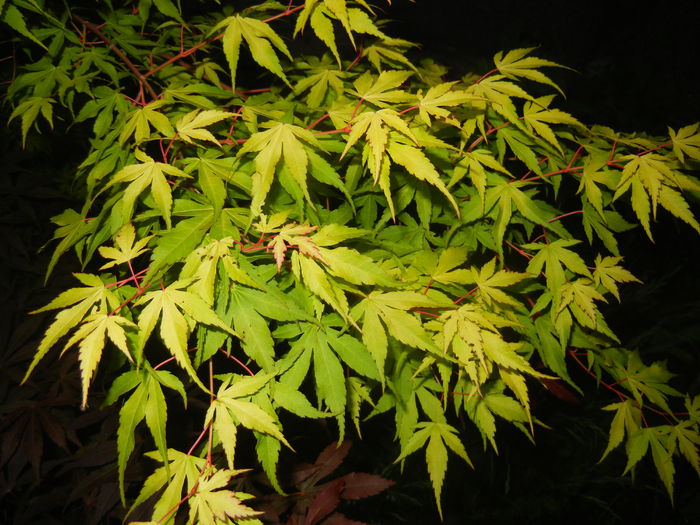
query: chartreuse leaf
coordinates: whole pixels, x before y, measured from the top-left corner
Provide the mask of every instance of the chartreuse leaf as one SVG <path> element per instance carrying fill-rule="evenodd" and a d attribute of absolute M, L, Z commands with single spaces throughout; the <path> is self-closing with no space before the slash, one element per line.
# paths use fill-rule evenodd
<path fill-rule="evenodd" d="M 482 212 L 484 211 L 487 180 L 487 175 L 486 168 L 491 170 L 500 172 L 510 177 L 513 177 L 508 170 L 499 163 L 488 150 L 477 149 L 470 152 L 466 152 L 461 160 L 458 162 L 453 171 L 452 176 L 447 186 L 449 188 L 456 184 L 467 174 L 468 174 L 472 183 L 477 190 L 482 202 Z"/>
<path fill-rule="evenodd" d="M 70 208 L 60 214 L 51 218 L 51 220 L 57 227 L 52 239 L 61 239 L 55 249 L 47 266 L 44 283 L 48 282 L 48 279 L 52 272 L 59 258 L 67 251 L 80 243 L 87 236 L 93 233 L 99 221 L 90 220 L 83 214 L 79 214 Z"/>
<path fill-rule="evenodd" d="M 60 309 L 53 322 L 46 330 L 42 339 L 22 381 L 25 382 L 38 363 L 55 344 L 62 337 L 81 322 L 89 311 L 96 303 L 105 304 L 110 308 L 116 309 L 119 304 L 119 300 L 112 290 L 106 287 L 99 277 L 89 274 L 73 274 L 86 286 L 81 288 L 73 288 L 63 292 L 47 305 L 30 313 L 37 313 L 54 309 Z M 92 364 L 88 365 L 88 356 L 96 356 L 99 362 L 99 352 L 93 352 L 99 345 L 99 340 L 86 343 L 85 355 L 87 360 L 85 366 L 92 369 L 83 376 L 84 386 L 88 383 L 94 369 Z M 113 327 L 112 336 L 119 330 Z M 119 334 L 114 336 L 122 344 Z M 92 353 L 90 349 L 91 345 L 95 345 Z M 124 346 L 122 351 L 128 352 Z"/>
<path fill-rule="evenodd" d="M 138 319 L 138 324 L 142 345 L 149 337 L 160 317 L 160 335 L 167 348 L 175 358 L 177 362 L 203 390 L 208 391 L 198 378 L 188 355 L 188 341 L 190 328 L 183 312 L 196 322 L 218 328 L 232 335 L 237 336 L 235 332 L 225 324 L 201 297 L 181 289 L 190 284 L 186 281 L 178 281 L 163 289 L 146 293 L 139 299 L 138 304 L 144 304 Z"/>
<path fill-rule="evenodd" d="M 576 128 L 585 129 L 585 126 L 569 114 L 557 109 L 548 108 L 554 98 L 554 95 L 548 95 L 525 103 L 523 110 L 523 119 L 529 131 L 533 132 L 541 137 L 556 148 L 563 155 L 563 150 L 554 132 L 548 124 L 560 124 Z"/>
<path fill-rule="evenodd" d="M 256 217 L 260 214 L 267 195 L 270 190 L 278 163 L 282 159 L 294 182 L 302 192 L 309 203 L 311 202 L 306 183 L 308 160 L 305 144 L 313 146 L 320 150 L 320 145 L 314 136 L 309 130 L 289 124 L 278 122 L 273 124 L 268 130 L 253 134 L 237 153 L 239 157 L 249 152 L 258 152 L 255 158 L 256 171 L 252 178 L 252 196 L 251 209 Z"/>
<path fill-rule="evenodd" d="M 130 326 L 137 326 L 126 318 L 116 315 L 111 315 L 105 311 L 93 314 L 84 319 L 82 323 L 65 345 L 62 353 L 79 341 L 79 355 L 82 383 L 82 409 L 86 408 L 89 385 L 100 360 L 105 343 L 105 338 L 108 337 L 127 358 L 132 361 L 131 355 L 127 346 L 126 334 L 123 325 Z"/>
<path fill-rule="evenodd" d="M 617 283 L 624 282 L 635 282 L 642 283 L 632 273 L 617 264 L 622 260 L 622 257 L 613 257 L 609 256 L 605 257 L 598 255 L 595 262 L 595 269 L 593 273 L 594 282 L 611 293 L 620 301 L 620 297 Z"/>
<path fill-rule="evenodd" d="M 440 352 L 438 348 L 415 315 L 409 312 L 412 307 L 443 307 L 447 305 L 419 293 L 408 291 L 386 292 L 373 291 L 362 301 L 364 309 L 365 319 L 362 330 L 368 330 L 380 339 L 373 343 L 363 336 L 363 340 L 372 354 L 380 370 L 383 370 L 386 353 L 386 331 L 399 341 L 412 347 L 432 352 Z"/>
<path fill-rule="evenodd" d="M 685 162 L 685 155 L 695 160 L 700 160 L 700 134 L 698 131 L 700 123 L 696 123 L 679 129 L 677 133 L 673 131 L 670 127 L 668 129 L 674 152 L 682 164 Z"/>
<path fill-rule="evenodd" d="M 328 417 L 330 414 L 317 409 L 313 406 L 302 392 L 283 382 L 278 382 L 273 388 L 273 399 L 277 405 L 298 416 L 306 418 L 315 418 Z"/>
<path fill-rule="evenodd" d="M 288 82 L 280 63 L 279 58 L 275 52 L 275 48 L 291 60 L 292 58 L 286 45 L 280 36 L 266 23 L 256 19 L 236 15 L 226 18 L 213 28 L 211 32 L 216 32 L 225 27 L 222 40 L 223 50 L 230 68 L 232 88 L 235 92 L 236 84 L 236 72 L 239 59 L 241 42 L 245 40 L 248 45 L 251 56 L 257 63 L 279 77 L 286 83 Z"/>
<path fill-rule="evenodd" d="M 424 95 L 420 90 L 417 96 L 418 102 L 419 116 L 422 122 L 427 126 L 431 125 L 431 116 L 437 118 L 441 119 L 449 123 L 459 125 L 458 121 L 451 115 L 451 111 L 447 109 L 455 106 L 459 106 L 474 100 L 475 96 L 464 90 L 452 90 L 453 86 L 459 82 L 446 82 L 430 87 Z"/>
<path fill-rule="evenodd" d="M 166 515 L 174 517 L 177 511 L 173 512 L 182 497 L 183 489 L 190 491 L 198 481 L 201 473 L 206 464 L 206 459 L 172 449 L 167 449 L 167 457 L 158 451 L 146 453 L 145 455 L 164 464 L 156 469 L 146 480 L 138 496 L 129 510 L 128 515 L 138 506 L 162 490 L 156 502 L 153 506 L 152 520 L 158 522 L 164 519 Z"/>
<path fill-rule="evenodd" d="M 599 462 L 601 461 L 622 442 L 626 434 L 629 436 L 641 428 L 641 410 L 638 404 L 632 399 L 625 399 L 627 400 L 603 407 L 603 410 L 612 411 L 616 411 L 611 424 L 608 444 Z"/>
<path fill-rule="evenodd" d="M 474 282 L 478 288 L 477 292 L 479 297 L 489 306 L 494 302 L 517 307 L 522 304 L 501 290 L 501 288 L 511 286 L 531 277 L 529 274 L 503 270 L 496 271 L 496 259 L 494 258 L 480 268 L 472 268 L 473 280 L 467 282 Z"/>
<path fill-rule="evenodd" d="M 170 164 L 158 162 L 140 150 L 136 150 L 135 155 L 141 163 L 128 165 L 117 172 L 110 181 L 109 186 L 125 183 L 130 183 L 123 191 L 123 197 L 121 201 L 121 211 L 123 220 L 127 222 L 131 219 L 137 198 L 149 185 L 151 194 L 156 205 L 164 219 L 168 228 L 171 228 L 172 190 L 165 175 L 188 177 L 186 173 Z"/>
<path fill-rule="evenodd" d="M 353 120 L 347 142 L 341 155 L 342 159 L 354 144 L 358 141 L 361 136 L 365 135 L 371 152 L 370 170 L 376 182 L 378 179 L 388 143 L 390 129 L 395 129 L 416 143 L 417 140 L 404 120 L 397 112 L 391 109 L 383 109 L 378 111 L 369 111 L 362 113 Z"/>
<path fill-rule="evenodd" d="M 313 350 L 314 376 L 319 404 L 323 403 L 333 414 L 341 414 L 345 409 L 347 398 L 345 380 L 343 369 L 340 361 L 329 345 L 327 338 L 319 329 L 312 330 L 309 340 L 314 342 Z"/>
<path fill-rule="evenodd" d="M 414 74 L 410 71 L 382 71 L 377 78 L 367 71 L 353 83 L 354 89 L 349 92 L 361 99 L 381 108 L 385 108 L 390 105 L 415 100 L 415 96 L 396 88 L 402 85 L 409 77 Z"/>
<path fill-rule="evenodd" d="M 136 234 L 133 224 L 127 223 L 115 234 L 114 239 L 115 247 L 101 246 L 98 249 L 100 255 L 107 259 L 112 260 L 99 268 L 101 270 L 130 261 L 147 251 L 146 247 L 153 235 L 146 236 L 136 241 Z"/>
<path fill-rule="evenodd" d="M 233 468 L 234 463 L 237 432 L 237 427 L 241 425 L 247 428 L 273 437 L 292 449 L 282 434 L 276 421 L 276 416 L 265 411 L 260 404 L 242 400 L 256 393 L 272 379 L 273 374 L 259 374 L 252 377 L 238 379 L 231 384 L 233 378 L 226 379 L 221 385 L 217 393 L 215 401 L 211 404 L 207 412 L 205 423 L 209 424 L 211 422 L 225 453 L 229 468 Z"/>
<path fill-rule="evenodd" d="M 152 278 L 165 268 L 176 263 L 183 261 L 187 255 L 197 248 L 212 224 L 214 217 L 212 212 L 205 212 L 186 219 L 179 220 L 173 229 L 159 233 L 155 247 L 152 253 L 150 268 L 144 279 L 145 282 L 150 282 Z"/>
<path fill-rule="evenodd" d="M 675 471 L 672 452 L 668 450 L 667 443 L 669 440 L 669 434 L 672 428 L 669 424 L 661 426 L 649 428 L 647 433 L 652 454 L 652 458 L 658 474 L 662 481 L 666 489 L 672 504 L 673 504 L 673 487 Z"/>
<path fill-rule="evenodd" d="M 221 121 L 229 117 L 233 116 L 233 113 L 217 110 L 207 110 L 203 111 L 195 110 L 181 117 L 176 124 L 177 133 L 179 138 L 191 144 L 194 144 L 194 139 L 209 141 L 220 146 L 220 144 L 211 132 L 206 129 L 206 127 Z"/>
<path fill-rule="evenodd" d="M 200 477 L 196 490 L 189 500 L 189 509 L 188 525 L 196 524 L 211 525 L 228 522 L 229 518 L 237 520 L 254 518 L 262 515 L 262 513 L 254 510 L 244 504 L 236 492 L 225 489 L 231 479 L 236 473 L 230 470 L 222 469 Z"/>
<path fill-rule="evenodd" d="M 129 398 L 122 406 L 119 413 L 119 424 L 117 432 L 118 470 L 119 486 L 122 503 L 125 504 L 124 483 L 124 475 L 127 461 L 133 451 L 135 443 L 134 436 L 134 432 L 137 425 L 144 419 L 149 396 L 148 389 L 146 383 L 142 378 L 141 383 Z"/>
<path fill-rule="evenodd" d="M 652 238 L 650 228 L 650 214 L 655 220 L 657 207 L 659 203 L 670 212 L 700 232 L 700 225 L 694 217 L 687 202 L 680 193 L 673 189 L 672 186 L 679 187 L 679 180 L 667 158 L 655 153 L 643 155 L 634 155 L 627 157 L 629 161 L 625 165 L 614 195 L 613 200 L 617 199 L 624 194 L 631 188 L 631 199 L 632 207 L 650 239 Z"/>
<path fill-rule="evenodd" d="M 498 52 L 494 57 L 494 63 L 499 72 L 508 78 L 515 79 L 520 77 L 537 82 L 549 85 L 557 90 L 563 95 L 562 90 L 552 80 L 537 69 L 544 67 L 566 67 L 554 62 L 527 55 L 536 48 L 523 48 L 510 51 L 508 53 Z"/>
<path fill-rule="evenodd" d="M 128 459 L 134 447 L 134 432 L 136 427 L 145 418 L 147 426 L 162 457 L 166 457 L 168 451 L 166 441 L 167 404 L 161 388 L 161 383 L 180 392 L 184 396 L 184 388 L 178 379 L 167 371 L 155 370 L 147 367 L 137 371 L 133 371 L 133 377 L 124 375 L 130 379 L 119 390 L 125 392 L 135 387 L 134 391 L 127 401 L 123 404 L 119 414 L 119 427 L 117 433 L 118 462 L 120 493 L 124 502 L 124 473 Z M 164 472 L 169 478 L 171 466 L 166 462 Z M 110 389 L 110 396 L 118 396 L 120 392 L 114 392 Z M 148 484 L 147 480 L 144 490 Z"/>
<path fill-rule="evenodd" d="M 417 424 L 415 432 L 402 449 L 401 453 L 396 460 L 397 462 L 420 449 L 427 441 L 426 452 L 426 461 L 427 467 L 433 487 L 438 510 L 442 519 L 441 492 L 447 465 L 447 447 L 463 459 L 471 466 L 471 462 L 462 443 L 458 438 L 456 429 L 445 423 L 435 422 Z"/>
<path fill-rule="evenodd" d="M 419 148 L 393 141 L 391 141 L 388 146 L 387 150 L 393 162 L 405 168 L 408 172 L 419 180 L 426 182 L 438 189 L 448 200 L 454 208 L 457 217 L 460 217 L 460 210 L 454 198 L 445 185 L 435 167 L 423 152 Z"/>
<path fill-rule="evenodd" d="M 568 306 L 578 321 L 583 325 L 592 328 L 596 328 L 596 322 L 599 314 L 594 301 L 600 301 L 607 302 L 602 294 L 597 291 L 593 282 L 588 279 L 579 278 L 565 283 L 560 287 L 560 295 L 557 308 L 555 313 L 557 314 L 566 307 Z M 578 313 L 582 312 L 583 316 Z"/>
<path fill-rule="evenodd" d="M 531 259 L 527 267 L 527 272 L 537 275 L 544 269 L 548 288 L 553 291 L 557 290 L 566 280 L 565 267 L 572 272 L 591 278 L 593 278 L 585 263 L 578 254 L 568 249 L 570 247 L 579 243 L 581 241 L 570 239 L 560 239 L 548 244 L 540 243 L 526 244 L 521 247 L 531 250 L 537 250 L 537 254 Z"/>
<path fill-rule="evenodd" d="M 673 450 L 676 443 L 681 453 L 700 476 L 700 456 L 698 453 L 698 447 L 700 444 L 700 435 L 696 426 L 691 421 L 682 421 L 672 427 L 670 438 L 669 450 Z"/>
<path fill-rule="evenodd" d="M 120 144 L 124 144 L 133 134 L 136 143 L 139 143 L 149 138 L 152 132 L 151 127 L 155 128 L 163 137 L 169 138 L 174 136 L 175 132 L 166 115 L 156 110 L 164 106 L 165 102 L 160 99 L 141 108 L 134 109 L 125 120 L 118 140 Z"/>
<path fill-rule="evenodd" d="M 12 121 L 16 117 L 21 115 L 22 146 L 26 146 L 26 137 L 29 130 L 33 123 L 35 123 L 40 113 L 53 129 L 53 105 L 56 102 L 50 97 L 32 97 L 27 100 L 16 107 L 8 119 L 8 123 Z M 8 6 L 8 12 L 11 8 L 17 10 L 13 6 Z"/>
<path fill-rule="evenodd" d="M 378 285 L 388 287 L 396 286 L 397 282 L 383 270 L 369 257 L 351 248 L 337 247 L 332 249 L 322 248 L 318 248 L 320 259 L 328 268 L 331 274 L 341 278 L 351 283 L 359 285 Z"/>

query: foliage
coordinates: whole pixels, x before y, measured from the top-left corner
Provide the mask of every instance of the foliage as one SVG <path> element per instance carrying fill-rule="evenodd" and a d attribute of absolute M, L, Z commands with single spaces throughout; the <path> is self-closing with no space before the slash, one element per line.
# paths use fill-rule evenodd
<path fill-rule="evenodd" d="M 651 240 L 657 213 L 669 213 L 700 232 L 687 198 L 700 190 L 694 171 L 700 158 L 699 124 L 669 130 L 667 139 L 621 134 L 601 126 L 588 127 L 553 104 L 561 91 L 548 72 L 560 65 L 521 49 L 496 54 L 492 70 L 450 81 L 435 63 L 414 64 L 405 53 L 414 44 L 385 35 L 374 9 L 363 1 L 326 0 L 284 5 L 272 1 L 239 9 L 201 2 L 184 13 L 171 0 L 141 0 L 136 8 L 107 1 L 100 9 L 53 10 L 39 0 L 0 1 L 0 18 L 19 35 L 26 55 L 5 94 L 23 144 L 30 145 L 38 132 L 75 125 L 90 129 L 88 150 L 71 181 L 84 197 L 83 206 L 56 214 L 53 253 L 46 267 L 48 280 L 61 257 L 71 252 L 82 266 L 73 285 L 34 313 L 55 312 L 22 381 L 30 382 L 40 362 L 57 349 L 78 359 L 83 409 L 88 409 L 97 382 L 108 387 L 102 405 L 118 408 L 115 463 L 121 501 L 133 512 L 147 507 L 145 522 L 260 523 L 249 494 L 230 485 L 241 473 L 240 448 L 253 447 L 274 490 L 283 492 L 277 469 L 283 450 L 295 449 L 282 424 L 289 417 L 335 420 L 339 450 L 351 430 L 361 436 L 362 420 L 389 412 L 394 420 L 399 465 L 416 452 L 424 456 L 438 511 L 450 453 L 472 464 L 464 436 L 475 427 L 485 447 L 498 451 L 497 427 L 509 423 L 532 439 L 540 422 L 530 406 L 533 385 L 581 391 L 570 370 L 578 366 L 612 394 L 609 440 L 601 459 L 624 446 L 627 474 L 647 455 L 672 499 L 676 457 L 700 473 L 700 401 L 674 389 L 664 362 L 644 363 L 638 351 L 624 348 L 600 311 L 600 304 L 621 297 L 620 284 L 638 281 L 623 265 L 618 235 L 638 225 Z M 195 442 L 173 449 L 177 429 L 167 420 L 181 406 L 204 405 Z M 144 455 L 158 464 L 136 484 L 126 473 L 146 429 L 154 449 Z M 296 39 L 314 34 L 326 51 L 306 55 L 295 48 Z"/>

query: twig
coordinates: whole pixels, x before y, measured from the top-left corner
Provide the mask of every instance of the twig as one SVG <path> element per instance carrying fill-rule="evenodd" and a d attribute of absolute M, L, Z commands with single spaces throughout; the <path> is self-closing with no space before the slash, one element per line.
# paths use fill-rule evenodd
<path fill-rule="evenodd" d="M 147 80 L 145 76 L 138 70 L 134 64 L 96 25 L 83 19 L 77 15 L 73 15 L 75 19 L 100 38 L 122 61 L 125 65 L 138 79 L 142 86 L 144 86 L 152 98 L 155 99 L 159 96 Z"/>

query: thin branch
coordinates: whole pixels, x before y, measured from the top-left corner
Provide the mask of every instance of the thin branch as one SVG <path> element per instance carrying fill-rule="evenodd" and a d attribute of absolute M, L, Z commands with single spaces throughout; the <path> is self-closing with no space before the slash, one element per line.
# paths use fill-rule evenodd
<path fill-rule="evenodd" d="M 120 59 L 124 64 L 138 79 L 141 84 L 148 92 L 150 96 L 154 99 L 158 97 L 157 93 L 147 80 L 145 76 L 139 71 L 131 60 L 100 30 L 98 26 L 81 18 L 77 15 L 73 15 L 75 19 L 100 38 Z"/>

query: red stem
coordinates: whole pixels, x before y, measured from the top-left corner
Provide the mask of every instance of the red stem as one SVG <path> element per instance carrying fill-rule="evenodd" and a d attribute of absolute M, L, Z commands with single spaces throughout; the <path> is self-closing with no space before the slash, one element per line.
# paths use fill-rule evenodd
<path fill-rule="evenodd" d="M 255 374 L 241 361 L 232 354 L 227 353 L 225 350 L 221 349 L 218 350 L 228 357 L 233 360 L 243 368 L 244 368 L 249 375 L 254 376 Z"/>

